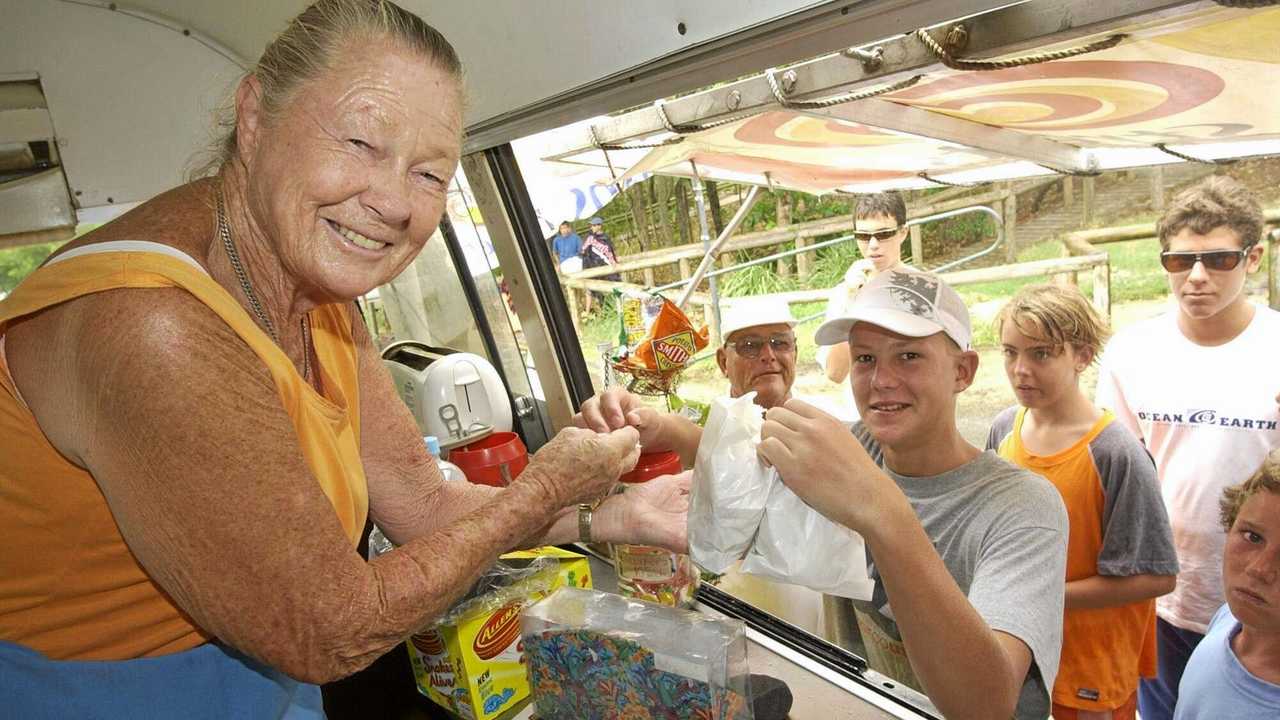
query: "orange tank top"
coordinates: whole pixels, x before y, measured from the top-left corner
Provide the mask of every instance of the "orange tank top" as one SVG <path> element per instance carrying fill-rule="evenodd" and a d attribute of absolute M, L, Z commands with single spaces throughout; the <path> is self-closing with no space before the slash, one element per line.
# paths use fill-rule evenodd
<path fill-rule="evenodd" d="M 1125 704 L 1137 689 L 1139 677 L 1153 677 L 1156 669 L 1155 600 L 1151 599 L 1118 606 L 1094 609 L 1069 608 L 1064 611 L 1063 647 L 1053 693 L 1053 703 L 1077 709 L 1098 712 L 1118 708 Z M 1060 492 L 1070 520 L 1065 581 L 1070 582 L 1099 575 L 1098 560 L 1104 541 L 1103 520 L 1107 501 L 1099 472 L 1089 448 L 1116 418 L 1107 410 L 1088 432 L 1070 447 L 1048 456 L 1034 455 L 1022 445 L 1021 435 L 1026 409 L 1019 407 L 1011 431 L 997 450 L 1002 457 L 1046 477 Z"/>
<path fill-rule="evenodd" d="M 292 419 L 305 460 L 330 502 L 353 546 L 357 545 L 367 517 L 367 487 L 359 452 L 357 357 L 347 310 L 338 304 L 319 307 L 310 313 L 314 346 L 327 395 L 322 396 L 305 383 L 285 354 L 222 287 L 181 251 L 153 243 L 124 242 L 92 245 L 65 253 L 31 275 L 0 304 L 0 538 L 0 639 L 25 645 L 57 660 L 117 660 L 164 655 L 196 647 L 209 639 L 148 576 L 130 552 L 92 475 L 65 459 L 48 443 L 9 375 L 3 350 L 4 334 L 10 321 L 75 298 L 108 289 L 181 287 L 204 303 L 235 331 L 270 369 L 281 403 Z"/>

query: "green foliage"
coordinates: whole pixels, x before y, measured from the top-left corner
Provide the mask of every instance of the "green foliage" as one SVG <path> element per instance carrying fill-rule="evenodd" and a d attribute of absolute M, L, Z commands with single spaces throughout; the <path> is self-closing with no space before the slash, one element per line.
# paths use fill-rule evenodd
<path fill-rule="evenodd" d="M 720 276 L 719 285 L 722 295 L 732 297 L 780 293 L 798 289 L 798 284 L 794 277 L 783 277 L 778 274 L 774 262 L 745 268 Z"/>
<path fill-rule="evenodd" d="M 856 242 L 850 240 L 817 251 L 807 286 L 811 288 L 825 288 L 832 287 L 841 282 L 849 266 L 861 258 Z"/>
<path fill-rule="evenodd" d="M 55 250 L 61 246 L 61 242 L 24 246 L 0 251 L 0 292 L 5 293 L 11 292 L 23 279 L 33 271 Z"/>

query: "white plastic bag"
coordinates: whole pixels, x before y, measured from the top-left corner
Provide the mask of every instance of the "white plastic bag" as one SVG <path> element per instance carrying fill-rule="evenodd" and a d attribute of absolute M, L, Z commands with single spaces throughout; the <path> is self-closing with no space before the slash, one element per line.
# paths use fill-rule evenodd
<path fill-rule="evenodd" d="M 753 402 L 756 394 L 752 392 L 736 399 L 718 398 L 713 401 L 697 452 L 691 491 L 691 504 L 688 516 L 688 535 L 691 557 L 697 565 L 710 572 L 723 573 L 735 564 L 748 551 L 759 527 L 776 474 L 759 461 L 756 454 L 763 422 L 762 409 Z"/>
<path fill-rule="evenodd" d="M 805 586 L 816 591 L 856 599 L 871 600 L 874 582 L 868 577 L 864 541 L 857 533 L 827 518 L 806 503 L 779 480 L 773 484 L 759 530 L 751 547 L 740 568 L 742 572 L 792 584 Z"/>

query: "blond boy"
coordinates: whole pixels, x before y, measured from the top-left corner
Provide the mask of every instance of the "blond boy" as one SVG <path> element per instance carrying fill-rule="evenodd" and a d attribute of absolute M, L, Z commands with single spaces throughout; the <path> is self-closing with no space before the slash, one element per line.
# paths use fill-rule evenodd
<path fill-rule="evenodd" d="M 993 424 L 987 445 L 1009 461 L 1044 476 L 1060 491 L 1067 510 L 1070 532 L 1067 553 L 1063 648 L 1053 695 L 1053 715 L 1056 720 L 1131 720 L 1135 715 L 1139 677 L 1155 674 L 1155 597 L 1173 590 L 1178 563 L 1152 460 L 1136 438 L 1107 411 L 1097 408 L 1080 389 L 1080 376 L 1094 360 L 1109 333 L 1105 322 L 1077 289 L 1035 284 L 1023 289 L 998 313 L 994 325 L 1002 343 L 1005 371 L 1019 404 L 1001 413 Z"/>

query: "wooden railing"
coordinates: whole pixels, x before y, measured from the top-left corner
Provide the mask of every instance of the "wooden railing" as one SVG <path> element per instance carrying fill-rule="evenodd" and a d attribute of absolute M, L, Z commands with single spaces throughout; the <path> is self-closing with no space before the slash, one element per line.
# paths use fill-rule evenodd
<path fill-rule="evenodd" d="M 622 273 L 624 278 L 640 273 L 645 286 L 652 288 L 655 284 L 654 272 L 657 268 L 676 265 L 680 279 L 689 279 L 693 267 L 706 251 L 700 242 L 627 255 L 617 265 L 592 268 L 564 275 L 563 285 L 571 285 L 570 280 L 594 279 L 617 273 Z M 852 216 L 845 214 L 841 216 L 785 226 L 769 230 L 743 234 L 730 239 L 722 249 L 720 255 L 737 251 L 792 244 L 802 250 L 812 238 L 853 231 Z M 1006 245 L 1013 246 L 1011 214 L 1016 213 L 1014 194 L 1007 186 L 981 193 L 908 208 L 908 218 L 924 217 L 974 205 L 991 205 L 1004 208 Z M 922 259 L 923 250 L 918 226 L 912 226 L 911 239 L 913 258 Z M 807 277 L 809 260 L 805 253 L 797 256 L 797 275 Z"/>
<path fill-rule="evenodd" d="M 1043 277 L 1058 279 L 1077 284 L 1079 272 L 1090 271 L 1093 279 L 1092 302 L 1104 317 L 1109 317 L 1111 312 L 1110 267 L 1109 254 L 1102 252 L 1084 256 L 1075 256 L 948 272 L 938 274 L 944 281 L 955 287 L 1022 278 Z M 644 291 L 644 287 L 629 283 L 565 278 L 561 281 L 569 287 L 600 292 L 610 292 L 615 289 Z M 773 294 L 767 297 L 781 300 L 791 305 L 827 301 L 831 292 L 830 287 Z M 705 317 L 710 313 L 711 297 L 702 293 L 694 293 L 688 304 L 700 307 Z M 576 306 L 571 305 L 575 325 L 578 321 Z"/>

